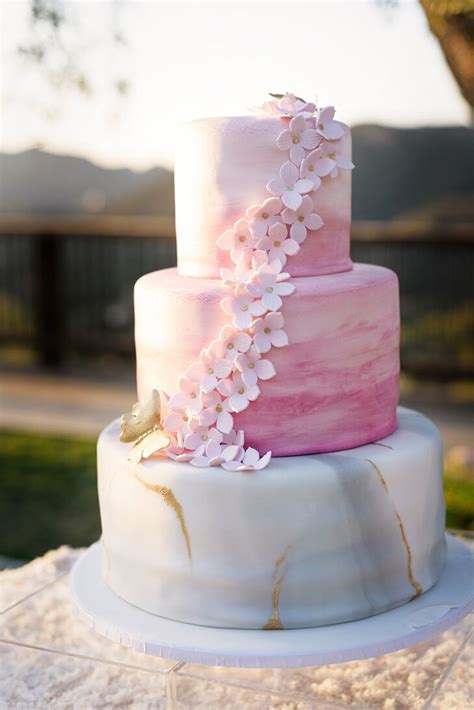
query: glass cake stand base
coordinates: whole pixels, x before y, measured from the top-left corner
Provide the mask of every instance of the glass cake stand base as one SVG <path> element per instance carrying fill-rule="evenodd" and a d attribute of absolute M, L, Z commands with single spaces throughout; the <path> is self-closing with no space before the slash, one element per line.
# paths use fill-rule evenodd
<path fill-rule="evenodd" d="M 454 625 L 474 607 L 474 553 L 462 542 L 447 535 L 447 562 L 442 576 L 432 589 L 403 606 L 363 620 L 314 628 L 271 631 L 212 628 L 173 621 L 150 614 L 129 604 L 114 594 L 102 580 L 100 542 L 93 544 L 76 563 L 69 578 L 73 602 L 80 617 L 94 630 L 112 640 L 146 654 L 179 661 L 218 666 L 245 668 L 294 668 L 339 663 L 378 656 L 406 648 L 431 639 Z"/>

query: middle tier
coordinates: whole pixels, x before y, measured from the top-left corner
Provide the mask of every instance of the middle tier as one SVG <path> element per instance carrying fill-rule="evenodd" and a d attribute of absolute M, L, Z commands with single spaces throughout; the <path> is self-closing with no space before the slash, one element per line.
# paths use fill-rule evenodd
<path fill-rule="evenodd" d="M 245 410 L 234 416 L 235 426 L 245 430 L 246 443 L 264 453 L 270 449 L 275 457 L 336 451 L 369 443 L 392 433 L 397 425 L 395 415 L 399 394 L 399 302 L 397 277 L 392 271 L 378 266 L 355 264 L 353 270 L 339 274 L 291 279 L 297 290 L 285 300 L 282 308 L 289 345 L 282 348 L 273 347 L 265 357 L 273 361 L 277 374 L 272 380 L 258 382 L 262 395 Z M 176 268 L 149 273 L 138 280 L 135 287 L 135 327 L 138 397 L 146 397 L 154 387 L 173 395 L 177 390 L 178 379 L 219 334 L 221 328 L 230 323 L 230 317 L 222 309 L 220 303 L 232 291 L 219 281 L 178 276 Z"/>

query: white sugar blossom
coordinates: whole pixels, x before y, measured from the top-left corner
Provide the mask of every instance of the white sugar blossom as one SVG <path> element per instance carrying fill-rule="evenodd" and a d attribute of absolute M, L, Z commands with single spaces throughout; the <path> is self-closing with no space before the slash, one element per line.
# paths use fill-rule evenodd
<path fill-rule="evenodd" d="M 290 230 L 290 234 L 292 238 L 296 243 L 301 244 L 306 238 L 307 234 L 307 230 L 316 230 L 323 226 L 323 221 L 319 215 L 313 212 L 314 204 L 312 200 L 309 196 L 305 196 L 300 207 L 296 210 L 285 209 L 281 216 L 287 224 L 291 225 Z"/>
<path fill-rule="evenodd" d="M 201 426 L 199 426 L 193 430 L 184 438 L 184 448 L 191 450 L 197 450 L 201 445 L 206 445 L 209 440 L 213 440 L 219 443 L 223 442 L 223 434 L 218 429 Z"/>
<path fill-rule="evenodd" d="M 239 354 L 234 362 L 241 374 L 242 379 L 245 385 L 249 387 L 256 386 L 258 379 L 265 380 L 270 379 L 276 375 L 275 368 L 270 360 L 262 359 L 260 353 L 253 345 L 246 354 Z"/>
<path fill-rule="evenodd" d="M 200 386 L 198 382 L 191 380 L 188 376 L 184 376 L 179 379 L 178 385 L 180 392 L 171 397 L 168 403 L 168 407 L 173 410 L 188 409 L 192 415 L 198 415 L 202 408 L 202 405 L 199 398 L 200 390 Z"/>
<path fill-rule="evenodd" d="M 246 409 L 251 401 L 255 401 L 260 394 L 260 390 L 257 385 L 247 386 L 240 375 L 234 375 L 232 379 L 229 378 L 220 382 L 217 388 L 224 398 L 228 398 L 229 406 L 232 411 L 237 413 Z"/>
<path fill-rule="evenodd" d="M 228 400 L 223 400 L 215 390 L 209 394 L 204 394 L 201 396 L 204 407 L 199 416 L 199 426 L 211 427 L 215 423 L 218 430 L 223 433 L 229 433 L 233 427 L 233 418 L 230 412 L 230 408 Z"/>
<path fill-rule="evenodd" d="M 233 471 L 256 471 L 261 470 L 267 466 L 271 458 L 271 452 L 267 452 L 264 456 L 260 458 L 259 451 L 250 447 L 245 452 L 241 460 L 232 460 L 223 462 L 221 465 L 228 470 Z"/>
<path fill-rule="evenodd" d="M 281 307 L 282 303 L 281 296 L 286 296 L 292 294 L 296 288 L 292 284 L 284 283 L 290 276 L 286 273 L 281 273 L 282 264 L 277 260 L 269 264 L 265 264 L 259 268 L 255 275 L 247 285 L 248 292 L 257 297 L 261 297 L 262 302 L 268 310 L 275 311 Z"/>
<path fill-rule="evenodd" d="M 192 465 L 200 468 L 203 467 L 212 467 L 221 465 L 232 460 L 235 456 L 239 454 L 239 447 L 235 446 L 221 446 L 216 440 L 209 440 L 205 446 L 203 446 L 196 450 L 195 455 L 190 461 Z"/>
<path fill-rule="evenodd" d="M 256 249 L 243 253 L 241 261 L 235 266 L 234 270 L 223 268 L 220 272 L 221 278 L 225 285 L 236 287 L 245 283 L 251 278 L 261 265 L 268 262 L 268 253 L 262 250 Z"/>
<path fill-rule="evenodd" d="M 255 246 L 256 240 L 250 231 L 249 224 L 246 220 L 240 218 L 234 225 L 233 229 L 227 230 L 218 238 L 217 243 L 220 248 L 227 251 L 230 251 L 232 260 L 236 263 L 240 261 L 243 252 L 251 249 Z"/>
<path fill-rule="evenodd" d="M 239 352 L 246 352 L 251 344 L 251 339 L 249 335 L 238 330 L 230 326 L 224 326 L 220 332 L 219 339 L 213 342 L 210 347 L 211 352 L 216 354 L 219 357 L 225 358 L 231 362 L 234 361 Z"/>
<path fill-rule="evenodd" d="M 314 149 L 321 141 L 321 137 L 314 128 L 308 127 L 303 116 L 300 114 L 291 119 L 288 129 L 283 130 L 278 136 L 276 141 L 279 148 L 284 151 L 290 151 L 290 158 L 298 167 L 305 156 L 305 149 L 310 150 Z"/>
<path fill-rule="evenodd" d="M 310 192 L 313 188 L 313 182 L 306 179 L 301 179 L 299 175 L 299 170 L 291 161 L 286 161 L 280 169 L 279 176 L 269 181 L 267 188 L 271 194 L 280 197 L 285 206 L 292 209 L 296 209 L 301 205 L 302 199 L 302 195 Z"/>
<path fill-rule="evenodd" d="M 221 306 L 225 312 L 233 317 L 233 323 L 235 327 L 241 330 L 248 329 L 255 317 L 263 315 L 267 310 L 261 301 L 253 299 L 244 288 L 238 287 L 235 291 L 234 296 L 223 299 Z"/>
<path fill-rule="evenodd" d="M 284 316 L 280 313 L 269 313 L 263 318 L 258 319 L 251 325 L 251 331 L 254 336 L 254 344 L 259 353 L 265 353 L 269 351 L 272 346 L 277 347 L 283 347 L 289 344 L 288 337 L 285 331 L 282 329 L 284 324 Z"/>
<path fill-rule="evenodd" d="M 321 182 L 320 178 L 329 175 L 333 167 L 329 160 L 326 157 L 320 145 L 320 147 L 308 154 L 301 164 L 300 171 L 300 176 L 310 180 L 313 182 L 314 186 L 313 190 L 317 190 L 320 186 Z"/>
<path fill-rule="evenodd" d="M 344 134 L 344 126 L 338 121 L 334 121 L 335 110 L 333 106 L 329 106 L 319 110 L 316 121 L 316 131 L 324 138 L 328 140 L 333 140 L 341 138 Z"/>
<path fill-rule="evenodd" d="M 256 205 L 247 209 L 246 215 L 251 218 L 250 225 L 250 230 L 255 239 L 261 239 L 267 232 L 268 228 L 278 220 L 277 214 L 279 215 L 283 207 L 281 200 L 276 197 L 272 197 L 265 200 L 262 205 Z"/>
<path fill-rule="evenodd" d="M 292 238 L 288 238 L 288 230 L 286 226 L 279 222 L 270 227 L 268 236 L 264 237 L 257 243 L 257 247 L 268 252 L 268 259 L 271 262 L 277 259 L 285 266 L 287 259 L 287 255 L 292 256 L 299 252 L 300 248 L 298 243 Z"/>
<path fill-rule="evenodd" d="M 237 430 L 232 429 L 229 433 L 223 435 L 222 443 L 228 445 L 235 445 L 239 447 L 243 447 L 245 442 L 244 430 Z"/>
<path fill-rule="evenodd" d="M 200 354 L 199 358 L 199 362 L 194 363 L 186 370 L 186 376 L 194 382 L 198 382 L 202 391 L 206 393 L 211 392 L 216 386 L 219 380 L 230 375 L 232 369 L 231 365 L 222 355 L 218 355 L 208 350 L 203 349 Z"/>
<path fill-rule="evenodd" d="M 350 170 L 354 168 L 354 165 L 350 159 L 342 153 L 342 145 L 340 141 L 333 142 L 324 142 L 321 146 L 322 157 L 328 160 L 330 165 L 330 174 L 332 178 L 337 177 L 339 168 L 345 170 Z"/>

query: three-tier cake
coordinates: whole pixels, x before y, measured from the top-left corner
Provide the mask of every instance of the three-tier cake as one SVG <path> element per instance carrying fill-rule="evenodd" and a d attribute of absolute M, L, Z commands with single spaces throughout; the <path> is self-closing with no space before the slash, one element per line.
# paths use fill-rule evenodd
<path fill-rule="evenodd" d="M 104 580 L 117 595 L 143 609 L 169 619 L 212 626 L 269 630 L 323 625 L 363 618 L 403 604 L 430 588 L 441 574 L 445 557 L 442 446 L 438 431 L 424 415 L 397 406 L 399 391 L 399 304 L 397 276 L 386 268 L 350 262 L 351 141 L 349 128 L 335 119 L 333 107 L 321 108 L 288 94 L 274 98 L 252 116 L 194 120 L 183 125 L 178 136 L 176 163 L 176 204 L 178 267 L 144 275 L 135 286 L 135 330 L 139 403 L 101 433 L 97 449 Z"/>

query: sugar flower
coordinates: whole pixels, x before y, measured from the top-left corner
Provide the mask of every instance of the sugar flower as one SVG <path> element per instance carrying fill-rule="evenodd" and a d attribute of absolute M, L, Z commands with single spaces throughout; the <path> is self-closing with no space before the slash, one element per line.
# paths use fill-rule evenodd
<path fill-rule="evenodd" d="M 222 443 L 228 445 L 235 445 L 239 447 L 244 447 L 244 439 L 245 439 L 243 430 L 237 430 L 232 429 L 229 433 L 223 435 Z"/>
<path fill-rule="evenodd" d="M 329 142 L 324 142 L 321 146 L 321 153 L 328 162 L 330 166 L 329 174 L 334 178 L 338 176 L 338 169 L 350 170 L 354 168 L 354 165 L 348 157 L 342 154 L 342 150 L 341 141 L 327 143 Z"/>
<path fill-rule="evenodd" d="M 218 466 L 230 461 L 237 455 L 240 453 L 238 446 L 222 446 L 214 440 L 209 440 L 206 446 L 201 447 L 195 452 L 195 456 L 189 461 L 193 466 L 198 467 Z"/>
<path fill-rule="evenodd" d="M 333 140 L 341 138 L 344 133 L 344 126 L 339 122 L 334 120 L 335 110 L 333 106 L 328 106 L 319 110 L 316 122 L 316 131 L 324 138 L 328 140 Z"/>
<path fill-rule="evenodd" d="M 219 443 L 223 442 L 223 434 L 218 429 L 202 426 L 198 426 L 185 437 L 184 442 L 184 448 L 191 450 L 197 450 L 201 445 L 206 445 L 209 440 L 213 440 Z"/>
<path fill-rule="evenodd" d="M 232 411 L 237 413 L 246 409 L 251 401 L 255 401 L 260 394 L 260 389 L 256 384 L 251 386 L 246 385 L 239 373 L 230 378 L 223 380 L 218 384 L 218 391 L 226 398 L 228 398 L 229 406 Z"/>
<path fill-rule="evenodd" d="M 179 432 L 185 435 L 190 431 L 192 418 L 186 408 L 181 408 L 170 412 L 165 419 L 164 424 L 165 429 L 172 432 Z"/>
<path fill-rule="evenodd" d="M 271 361 L 262 358 L 256 347 L 252 346 L 246 354 L 239 354 L 234 362 L 241 374 L 241 378 L 246 386 L 251 387 L 257 385 L 258 379 L 265 380 L 270 379 L 276 375 L 275 369 Z"/>
<path fill-rule="evenodd" d="M 251 234 L 248 221 L 241 219 L 234 223 L 233 229 L 227 230 L 218 238 L 217 243 L 220 248 L 231 252 L 231 257 L 234 263 L 238 263 L 242 257 L 242 253 L 254 247 L 256 242 L 255 237 Z"/>
<path fill-rule="evenodd" d="M 290 230 L 290 234 L 292 238 L 296 243 L 301 244 L 306 238 L 307 234 L 307 230 L 317 230 L 323 225 L 323 221 L 319 215 L 313 212 L 314 206 L 312 199 L 308 196 L 304 196 L 301 206 L 296 210 L 285 209 L 281 216 L 287 224 L 291 225 Z"/>
<path fill-rule="evenodd" d="M 234 361 L 239 352 L 246 352 L 251 344 L 251 339 L 249 335 L 229 326 L 224 326 L 220 332 L 219 339 L 213 342 L 210 347 L 210 350 L 218 356 L 226 359 L 232 362 Z"/>
<path fill-rule="evenodd" d="M 267 310 L 261 301 L 255 299 L 249 295 L 246 289 L 239 287 L 235 290 L 234 295 L 226 298 L 221 302 L 221 306 L 225 312 L 233 317 L 233 323 L 235 327 L 241 330 L 248 329 L 255 317 L 263 315 Z"/>
<path fill-rule="evenodd" d="M 301 205 L 302 199 L 302 195 L 310 192 L 313 188 L 313 182 L 306 179 L 300 179 L 298 169 L 291 161 L 286 161 L 280 169 L 278 178 L 274 178 L 267 183 L 267 188 L 271 194 L 280 197 L 285 207 L 296 209 Z"/>
<path fill-rule="evenodd" d="M 199 361 L 189 366 L 186 372 L 186 376 L 194 382 L 198 382 L 202 391 L 206 393 L 210 392 L 216 387 L 218 380 L 227 377 L 231 372 L 232 368 L 231 364 L 220 355 L 215 354 L 208 349 L 203 349 L 200 354 Z"/>
<path fill-rule="evenodd" d="M 285 266 L 287 259 L 287 255 L 295 255 L 299 250 L 299 244 L 291 238 L 288 238 L 288 231 L 286 226 L 280 222 L 270 226 L 269 235 L 261 239 L 257 244 L 257 248 L 269 251 L 269 261 L 278 260 Z"/>
<path fill-rule="evenodd" d="M 251 218 L 250 225 L 250 231 L 255 239 L 260 239 L 266 234 L 269 227 L 277 221 L 277 216 L 281 211 L 283 206 L 281 200 L 277 197 L 273 197 L 265 200 L 262 205 L 256 205 L 247 209 L 246 215 Z"/>
<path fill-rule="evenodd" d="M 226 469 L 232 471 L 254 471 L 261 470 L 267 466 L 271 458 L 271 452 L 267 452 L 261 459 L 257 450 L 249 447 L 245 452 L 241 460 L 236 460 L 224 461 L 221 465 Z"/>
<path fill-rule="evenodd" d="M 230 408 L 228 400 L 223 400 L 218 392 L 214 391 L 209 394 L 202 394 L 203 409 L 199 416 L 199 422 L 200 426 L 210 427 L 215 423 L 218 430 L 223 433 L 229 433 L 233 427 L 233 418 L 230 412 Z M 223 379 L 223 382 L 228 381 Z"/>
<path fill-rule="evenodd" d="M 184 376 L 179 379 L 178 385 L 180 392 L 176 394 L 169 400 L 168 407 L 173 410 L 177 410 L 187 408 L 191 414 L 196 415 L 201 411 L 202 407 L 199 396 L 200 394 L 200 386 L 198 382 L 191 380 L 188 376 Z"/>
<path fill-rule="evenodd" d="M 276 141 L 279 148 L 284 151 L 290 151 L 290 158 L 292 162 L 299 166 L 305 155 L 305 149 L 310 150 L 314 149 L 321 141 L 321 137 L 314 128 L 307 127 L 304 117 L 300 114 L 291 119 L 288 129 L 283 130 L 278 136 Z"/>
<path fill-rule="evenodd" d="M 282 264 L 277 260 L 270 264 L 260 267 L 251 281 L 247 285 L 248 292 L 257 297 L 261 297 L 262 302 L 268 310 L 275 311 L 281 307 L 282 303 L 281 296 L 286 296 L 292 294 L 296 288 L 291 284 L 282 282 L 289 278 L 289 274 L 285 273 L 280 273 Z"/>
<path fill-rule="evenodd" d="M 311 116 L 315 112 L 316 108 L 315 104 L 310 102 L 306 102 L 302 99 L 297 97 L 292 93 L 287 92 L 284 94 L 269 94 L 274 98 L 266 102 L 260 107 L 262 111 L 271 115 L 283 117 L 286 116 L 293 116 L 301 113 L 305 118 Z"/>
<path fill-rule="evenodd" d="M 289 344 L 288 337 L 285 331 L 282 330 L 284 323 L 284 316 L 280 313 L 269 313 L 263 318 L 258 319 L 252 324 L 251 331 L 254 336 L 254 345 L 258 352 L 265 353 L 269 351 L 272 346 L 277 347 L 283 347 Z"/>
<path fill-rule="evenodd" d="M 300 171 L 301 177 L 311 180 L 314 185 L 314 190 L 318 189 L 321 183 L 320 178 L 328 175 L 331 171 L 333 167 L 319 146 L 317 149 L 308 154 L 301 164 Z"/>
<path fill-rule="evenodd" d="M 268 262 L 268 253 L 262 250 L 256 249 L 243 252 L 241 260 L 233 270 L 222 268 L 220 272 L 221 278 L 225 285 L 238 286 L 245 283 L 251 278 L 261 265 Z"/>

